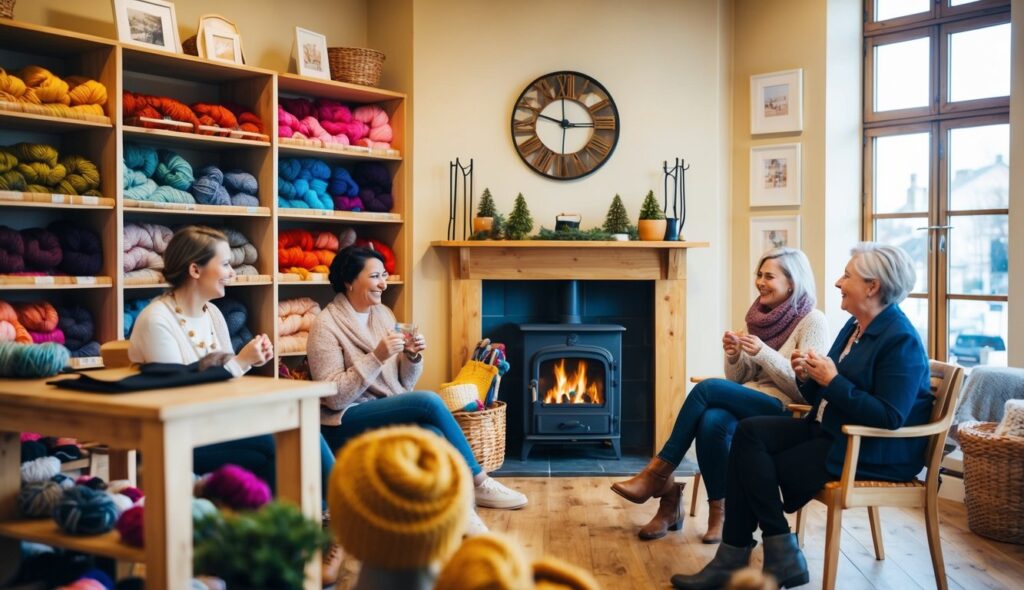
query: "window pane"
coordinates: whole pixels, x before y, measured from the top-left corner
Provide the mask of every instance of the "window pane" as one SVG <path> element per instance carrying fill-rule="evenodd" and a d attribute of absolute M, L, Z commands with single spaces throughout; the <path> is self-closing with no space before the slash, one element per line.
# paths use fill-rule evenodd
<path fill-rule="evenodd" d="M 983 365 L 1007 366 L 1007 346 L 1008 306 L 1006 302 L 969 301 L 951 300 L 949 307 L 949 348 L 950 360 L 967 367 Z"/>
<path fill-rule="evenodd" d="M 877 137 L 874 141 L 874 180 L 875 212 L 880 213 L 909 212 L 928 212 L 929 185 L 930 133 L 918 133 L 914 134 Z"/>
<path fill-rule="evenodd" d="M 928 37 L 878 46 L 875 50 L 875 112 L 879 112 L 917 107 L 929 106 L 930 41 Z"/>
<path fill-rule="evenodd" d="M 953 7 L 973 3 L 979 0 L 949 0 L 949 6 Z"/>
<path fill-rule="evenodd" d="M 992 209 L 1008 208 L 1008 180 L 1009 124 L 952 129 L 949 133 L 949 202 L 951 210 Z"/>
<path fill-rule="evenodd" d="M 900 303 L 900 307 L 914 326 L 926 348 L 928 348 L 928 300 L 923 298 L 907 298 Z"/>
<path fill-rule="evenodd" d="M 931 0 L 876 0 L 875 5 L 875 21 L 882 21 L 897 17 L 926 12 L 930 9 L 931 4 Z"/>
<path fill-rule="evenodd" d="M 916 273 L 916 280 L 913 292 L 920 293 L 927 292 L 928 276 L 927 263 L 928 259 L 927 242 L 928 230 L 918 230 L 917 228 L 927 225 L 927 219 L 919 218 L 917 219 L 878 219 L 875 223 L 875 238 L 877 242 L 898 246 L 905 250 L 913 260 Z"/>
<path fill-rule="evenodd" d="M 1009 96 L 1010 90 L 1010 23 L 951 34 L 949 40 L 950 64 L 949 101 L 954 102 L 993 97 Z"/>
<path fill-rule="evenodd" d="M 1007 294 L 1008 278 L 1008 215 L 980 215 L 978 216 L 959 216 L 951 217 L 949 223 L 953 228 L 949 230 L 949 293 L 960 294 L 1001 295 Z"/>

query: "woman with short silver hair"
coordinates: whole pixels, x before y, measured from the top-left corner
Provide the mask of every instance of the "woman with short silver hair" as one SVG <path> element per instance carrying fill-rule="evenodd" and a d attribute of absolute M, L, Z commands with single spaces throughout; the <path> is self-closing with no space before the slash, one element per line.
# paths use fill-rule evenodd
<path fill-rule="evenodd" d="M 734 571 L 747 567 L 754 543 L 752 532 L 760 526 L 764 548 L 764 570 L 774 576 L 783 588 L 809 583 L 808 568 L 795 534 L 791 533 L 784 512 L 793 512 L 810 501 L 826 482 L 840 478 L 847 442 L 841 428 L 849 423 L 893 430 L 928 422 L 933 400 L 930 390 L 929 361 L 918 333 L 898 305 L 914 286 L 916 275 L 911 258 L 899 247 L 866 242 L 854 246 L 844 272 L 835 285 L 841 291 L 842 309 L 852 314 L 825 357 L 812 351 L 794 350 L 790 360 L 801 393 L 813 409 L 804 420 L 773 416 L 754 417 L 739 423 L 728 460 L 726 503 L 729 509 L 724 526 L 722 543 L 712 561 L 698 574 L 672 576 L 674 587 L 693 590 L 716 588 L 724 585 Z M 923 469 L 926 438 L 900 439 L 865 438 L 862 442 L 856 473 L 858 479 L 910 481 Z"/>
<path fill-rule="evenodd" d="M 683 513 L 681 507 L 682 486 L 674 483 L 673 472 L 691 445 L 696 441 L 697 461 L 707 488 L 709 503 L 708 527 L 702 542 L 720 543 L 724 519 L 727 459 L 733 434 L 739 421 L 752 416 L 786 414 L 786 403 L 804 401 L 798 390 L 789 358 L 792 351 L 797 349 L 823 352 L 827 345 L 827 324 L 823 314 L 815 308 L 815 283 L 809 261 L 802 251 L 790 248 L 776 248 L 763 254 L 756 267 L 755 287 L 759 293 L 746 315 L 746 331 L 726 331 L 722 339 L 725 356 L 725 379 L 711 379 L 701 382 L 689 393 L 675 421 L 671 435 L 659 453 L 643 471 L 629 480 L 615 483 L 611 489 L 631 502 L 642 503 L 653 497 L 661 498 L 659 508 L 653 519 L 638 532 L 641 539 L 656 539 L 682 527 Z"/>

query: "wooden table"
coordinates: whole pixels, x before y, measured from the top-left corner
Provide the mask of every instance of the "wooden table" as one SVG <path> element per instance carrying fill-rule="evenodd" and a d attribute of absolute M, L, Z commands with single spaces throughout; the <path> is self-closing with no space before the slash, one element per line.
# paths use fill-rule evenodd
<path fill-rule="evenodd" d="M 59 389 L 45 384 L 45 380 L 0 380 L 0 585 L 14 575 L 19 563 L 18 539 L 22 539 L 146 565 L 146 585 L 148 589 L 177 590 L 188 587 L 192 572 L 192 451 L 194 447 L 274 432 L 276 444 L 277 497 L 297 504 L 308 517 L 319 519 L 321 511 L 321 491 L 319 398 L 334 392 L 331 384 L 252 377 L 244 377 L 211 384 L 127 394 L 96 394 Z M 139 449 L 145 463 L 145 549 L 122 544 L 116 531 L 97 536 L 75 536 L 62 533 L 53 520 L 17 520 L 16 496 L 20 486 L 20 431 L 29 431 L 101 441 L 116 449 Z M 305 589 L 321 589 L 319 559 L 308 565 Z M 110 369 L 128 374 L 131 369 Z"/>

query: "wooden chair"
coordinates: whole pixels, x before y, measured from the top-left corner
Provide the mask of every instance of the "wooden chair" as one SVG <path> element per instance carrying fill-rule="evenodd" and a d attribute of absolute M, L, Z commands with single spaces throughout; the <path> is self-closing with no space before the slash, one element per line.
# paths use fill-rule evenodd
<path fill-rule="evenodd" d="M 879 519 L 879 506 L 924 507 L 927 535 L 936 584 L 940 590 L 948 589 L 940 543 L 940 533 L 937 509 L 938 473 L 946 434 L 949 430 L 964 377 L 963 368 L 932 360 L 930 364 L 932 393 L 935 397 L 930 423 L 891 430 L 854 425 L 845 425 L 842 430 L 849 437 L 841 480 L 828 482 L 814 498 L 827 506 L 827 517 L 823 590 L 835 589 L 843 509 L 861 506 L 867 507 L 876 557 L 879 561 L 884 559 L 883 537 Z M 862 437 L 893 438 L 907 438 L 928 437 L 925 459 L 927 473 L 925 481 L 894 482 L 854 480 Z M 802 547 L 804 520 L 802 507 L 797 516 L 797 533 Z"/>

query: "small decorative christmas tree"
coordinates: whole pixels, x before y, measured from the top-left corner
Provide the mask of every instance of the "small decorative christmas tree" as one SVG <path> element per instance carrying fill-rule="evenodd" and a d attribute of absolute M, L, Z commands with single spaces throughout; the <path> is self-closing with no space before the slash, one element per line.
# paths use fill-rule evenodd
<path fill-rule="evenodd" d="M 642 220 L 659 220 L 666 219 L 663 212 L 655 199 L 653 191 L 649 191 L 644 200 L 641 209 L 639 219 Z"/>
<path fill-rule="evenodd" d="M 513 209 L 508 218 L 505 224 L 505 229 L 507 238 L 513 240 L 520 240 L 525 239 L 532 230 L 534 223 L 527 206 L 525 199 L 520 192 L 516 198 Z"/>
<path fill-rule="evenodd" d="M 482 194 L 478 205 L 477 216 L 480 217 L 487 217 L 494 218 L 497 214 L 496 207 L 492 196 L 488 188 L 485 188 Z"/>
<path fill-rule="evenodd" d="M 603 227 L 604 231 L 613 234 L 620 234 L 628 232 L 629 221 L 628 214 L 621 200 L 620 196 L 616 194 L 608 211 Z"/>

